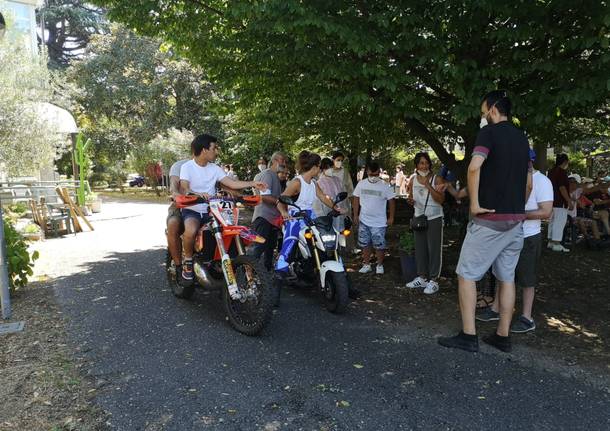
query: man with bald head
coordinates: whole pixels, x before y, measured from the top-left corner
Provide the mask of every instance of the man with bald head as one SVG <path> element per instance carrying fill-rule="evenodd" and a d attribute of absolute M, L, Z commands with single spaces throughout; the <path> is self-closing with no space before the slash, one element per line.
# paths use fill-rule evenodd
<path fill-rule="evenodd" d="M 281 218 L 280 214 L 277 208 L 278 199 L 282 192 L 280 179 L 277 172 L 286 170 L 287 157 L 281 152 L 276 152 L 272 155 L 269 167 L 256 175 L 255 179 L 263 182 L 269 186 L 267 190 L 260 192 L 262 200 L 261 204 L 255 207 L 252 222 L 252 228 L 267 240 L 262 244 L 256 243 L 248 253 L 258 258 L 264 253 L 265 257 L 264 264 L 267 269 L 271 271 L 274 252 L 278 239 L 278 228 L 275 223 Z"/>

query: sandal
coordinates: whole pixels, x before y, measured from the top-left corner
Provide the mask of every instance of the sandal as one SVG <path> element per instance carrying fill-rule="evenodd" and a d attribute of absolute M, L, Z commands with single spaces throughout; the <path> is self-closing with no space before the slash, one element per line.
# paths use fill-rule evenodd
<path fill-rule="evenodd" d="M 489 297 L 482 294 L 477 295 L 477 300 L 476 309 L 482 309 L 491 306 L 492 303 L 493 305 L 494 299 L 493 297 Z"/>

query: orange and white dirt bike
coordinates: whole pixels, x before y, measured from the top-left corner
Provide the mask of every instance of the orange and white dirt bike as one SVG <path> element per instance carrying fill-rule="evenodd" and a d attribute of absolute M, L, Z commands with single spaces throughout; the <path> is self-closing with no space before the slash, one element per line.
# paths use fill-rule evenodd
<path fill-rule="evenodd" d="M 196 286 L 208 288 L 214 285 L 213 280 L 224 280 L 222 288 L 222 299 L 229 322 L 238 331 L 247 335 L 255 335 L 261 332 L 271 319 L 274 299 L 272 274 L 266 270 L 261 260 L 245 254 L 245 248 L 253 242 L 266 242 L 264 238 L 248 227 L 238 225 L 239 209 L 236 204 L 240 203 L 247 206 L 255 206 L 261 202 L 260 196 L 224 197 L 213 197 L 207 200 L 197 195 L 180 195 L 175 200 L 177 208 L 183 208 L 201 203 L 208 203 L 208 212 L 211 217 L 209 222 L 201 226 L 196 237 L 193 261 L 194 274 L 197 283 L 187 286 L 178 283 L 179 276 L 168 252 L 167 267 L 168 279 L 175 296 L 187 299 L 193 295 Z"/>

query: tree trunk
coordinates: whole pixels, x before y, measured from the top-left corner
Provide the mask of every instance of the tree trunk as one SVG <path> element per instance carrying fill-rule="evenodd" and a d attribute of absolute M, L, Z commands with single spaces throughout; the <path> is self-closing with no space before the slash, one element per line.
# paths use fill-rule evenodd
<path fill-rule="evenodd" d="M 548 167 L 547 164 L 547 146 L 546 142 L 542 141 L 534 141 L 534 148 L 536 155 L 536 160 L 533 166 L 538 170 L 542 172 L 546 172 Z"/>

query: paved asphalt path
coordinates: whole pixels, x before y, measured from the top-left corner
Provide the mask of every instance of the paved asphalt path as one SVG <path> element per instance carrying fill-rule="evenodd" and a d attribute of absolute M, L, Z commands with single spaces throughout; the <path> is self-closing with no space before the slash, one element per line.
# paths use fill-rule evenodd
<path fill-rule="evenodd" d="M 36 272 L 47 274 L 67 318 L 76 356 L 85 356 L 90 362 L 89 372 L 99 389 L 95 402 L 111 413 L 110 424 L 115 430 L 336 430 L 466 429 L 610 430 L 610 391 L 559 374 L 484 347 L 477 354 L 448 350 L 438 346 L 432 335 L 416 328 L 389 326 L 369 318 L 362 307 L 351 307 L 347 315 L 335 316 L 323 310 L 314 295 L 287 290 L 266 334 L 255 338 L 243 336 L 231 329 L 225 320 L 217 293 L 198 292 L 192 301 L 176 300 L 168 289 L 163 270 L 165 205 L 141 203 L 105 203 L 104 211 L 95 218 L 95 232 L 39 243 L 42 256 Z M 448 329 L 457 326 L 457 316 L 448 316 Z"/>

